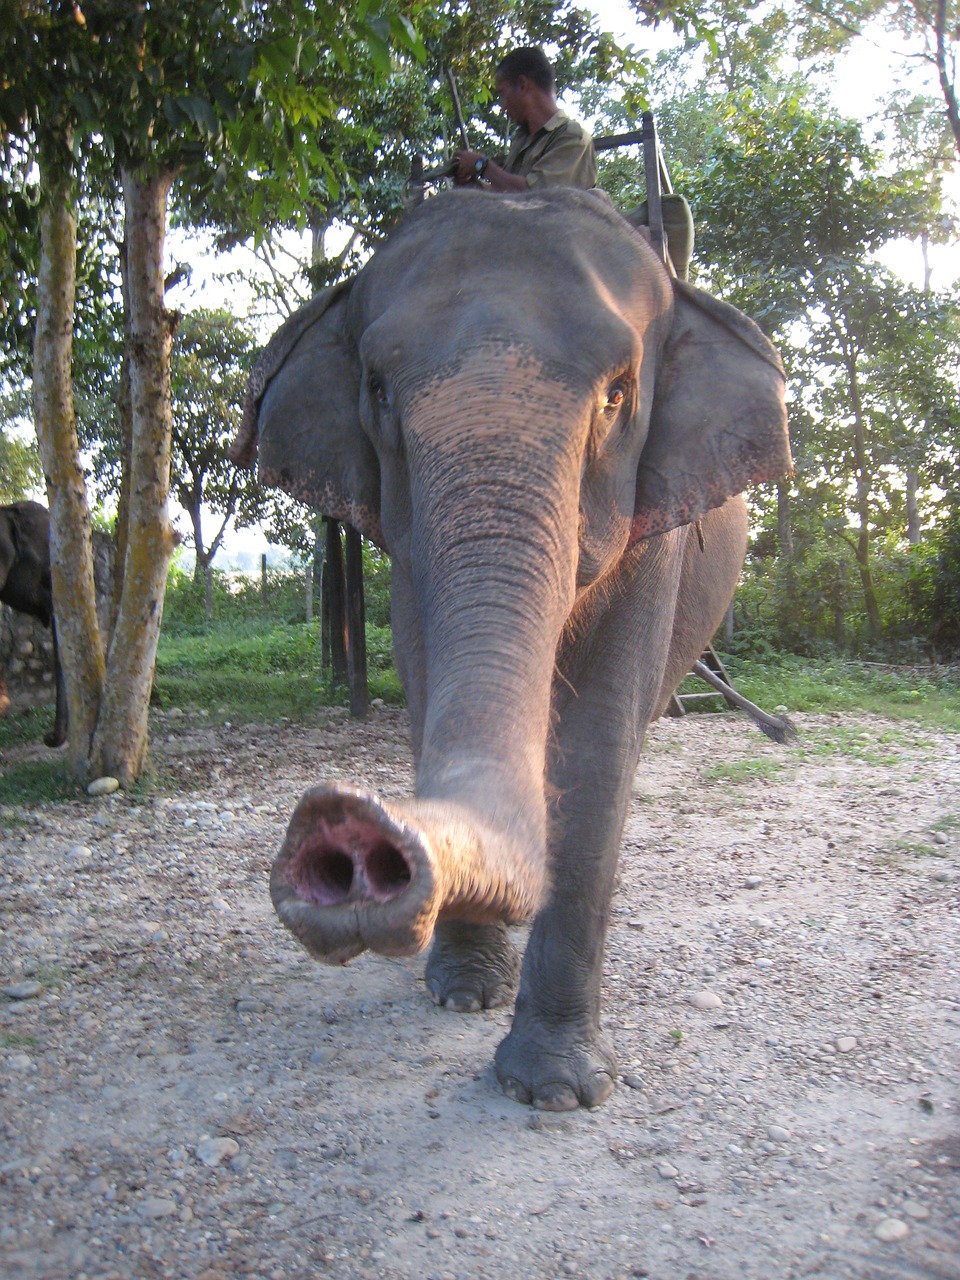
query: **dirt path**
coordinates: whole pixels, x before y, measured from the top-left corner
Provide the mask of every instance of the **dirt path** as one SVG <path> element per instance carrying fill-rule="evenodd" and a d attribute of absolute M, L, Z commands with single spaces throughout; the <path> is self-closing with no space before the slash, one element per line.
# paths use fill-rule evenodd
<path fill-rule="evenodd" d="M 273 919 L 266 873 L 299 792 L 322 776 L 348 778 L 399 796 L 410 786 L 404 714 L 382 708 L 363 726 L 331 712 L 312 725 L 233 728 L 166 714 L 154 726 L 155 753 L 172 789 L 138 805 L 120 797 L 1 815 L 0 1003 L 0 1273 L 11 1280 L 231 1276 L 479 1280 L 483 1277 L 688 1280 L 960 1278 L 960 739 L 870 718 L 798 717 L 800 744 L 777 748 L 732 714 L 658 723 L 637 776 L 607 959 L 606 1021 L 618 1044 L 622 1079 L 611 1101 L 595 1112 L 541 1115 L 499 1095 L 489 1063 L 510 1022 L 506 1012 L 461 1016 L 436 1009 L 424 991 L 422 958 L 401 962 L 363 956 L 343 971 L 316 966 Z"/>

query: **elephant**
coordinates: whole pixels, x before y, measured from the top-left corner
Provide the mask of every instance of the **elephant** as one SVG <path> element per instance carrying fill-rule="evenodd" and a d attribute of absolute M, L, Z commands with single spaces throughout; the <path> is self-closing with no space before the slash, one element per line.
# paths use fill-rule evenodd
<path fill-rule="evenodd" d="M 0 602 L 37 619 L 52 631 L 56 689 L 56 705 L 54 726 L 44 740 L 49 747 L 60 747 L 67 738 L 67 705 L 65 685 L 59 655 L 53 607 L 49 541 L 49 513 L 45 507 L 33 501 L 22 501 L 0 507 Z M 0 715 L 10 706 L 5 681 L 0 674 Z"/>
<path fill-rule="evenodd" d="M 601 1024 L 601 978 L 605 937 L 628 802 L 645 732 L 721 623 L 742 567 L 748 534 L 744 489 L 791 471 L 781 359 L 756 325 L 734 308 L 673 277 L 644 238 L 607 202 L 588 192 L 555 189 L 512 195 L 457 190 L 429 199 L 395 229 L 354 277 L 320 293 L 286 321 L 261 352 L 249 380 L 234 458 L 258 467 L 260 477 L 328 515 L 351 523 L 392 557 L 391 613 L 396 664 L 409 705 L 416 780 L 412 797 L 398 801 L 341 783 L 319 781 L 300 798 L 271 871 L 270 892 L 278 917 L 314 957 L 342 965 L 366 948 L 393 957 L 431 948 L 424 977 L 436 1003 L 471 1012 L 515 1001 L 511 1029 L 494 1054 L 497 1079 L 509 1098 L 547 1110 L 601 1104 L 616 1085 L 615 1051 Z M 521 965 L 507 926 L 533 920 Z"/>

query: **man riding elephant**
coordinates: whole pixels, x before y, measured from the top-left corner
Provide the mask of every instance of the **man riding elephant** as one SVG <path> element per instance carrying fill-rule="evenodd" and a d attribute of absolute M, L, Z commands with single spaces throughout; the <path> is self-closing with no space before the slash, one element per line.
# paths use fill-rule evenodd
<path fill-rule="evenodd" d="M 591 134 L 557 106 L 553 68 L 540 47 L 523 47 L 510 52 L 497 66 L 494 79 L 501 107 L 517 126 L 507 158 L 502 165 L 477 151 L 465 149 L 457 152 L 456 185 L 465 185 L 478 179 L 494 191 L 513 192 L 552 186 L 569 186 L 588 189 L 596 185 L 597 171 Z"/>
<path fill-rule="evenodd" d="M 495 70 L 495 85 L 502 109 L 517 126 L 508 155 L 502 165 L 479 152 L 469 149 L 457 151 L 455 183 L 460 186 L 477 185 L 498 192 L 517 192 L 554 186 L 596 189 L 597 167 L 592 135 L 557 106 L 553 68 L 540 47 L 526 47 L 515 50 L 502 59 Z M 694 242 L 694 226 L 689 204 L 681 194 L 667 193 L 661 197 L 662 215 L 671 264 L 680 279 L 686 280 Z M 646 227 L 650 224 L 647 201 L 624 215 L 636 227 Z"/>

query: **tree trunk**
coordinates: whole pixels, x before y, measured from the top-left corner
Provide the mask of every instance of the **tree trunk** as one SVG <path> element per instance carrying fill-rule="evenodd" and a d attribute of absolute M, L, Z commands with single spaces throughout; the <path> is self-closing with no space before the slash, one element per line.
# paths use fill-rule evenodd
<path fill-rule="evenodd" d="M 193 581 L 198 584 L 205 578 L 213 555 L 207 553 L 204 546 L 202 529 L 200 504 L 195 495 L 195 490 L 191 490 L 189 499 L 181 488 L 179 495 L 182 504 L 189 516 L 193 531 L 195 555 Z"/>
<path fill-rule="evenodd" d="M 45 183 L 46 197 L 41 212 L 41 238 L 36 329 L 34 345 L 34 413 L 50 512 L 50 543 L 54 606 L 60 655 L 65 676 L 69 719 L 67 749 L 68 768 L 77 776 L 85 775 L 89 743 L 96 724 L 104 680 L 103 648 L 97 615 L 90 518 L 73 406 L 72 365 L 76 260 L 76 227 L 68 181 Z"/>
<path fill-rule="evenodd" d="M 936 41 L 936 62 L 938 77 L 946 108 L 947 117 L 958 154 L 960 156 L 960 109 L 954 88 L 953 72 L 955 68 L 949 49 L 949 42 L 954 33 L 948 33 L 949 19 L 947 0 L 937 0 L 934 26 Z"/>
<path fill-rule="evenodd" d="M 145 177 L 123 172 L 130 313 L 130 380 L 133 429 L 128 539 L 119 612 L 108 655 L 108 670 L 100 716 L 91 751 L 91 768 L 116 776 L 125 788 L 133 783 L 143 768 L 147 753 L 149 705 L 168 569 L 175 542 L 168 512 L 171 438 L 170 357 L 174 319 L 164 308 L 163 252 L 167 195 L 174 175 L 170 170 Z"/>
<path fill-rule="evenodd" d="M 779 481 L 776 487 L 777 501 L 778 550 L 781 557 L 790 557 L 793 553 L 793 541 L 790 521 L 791 511 L 791 499 L 788 483 Z"/>
<path fill-rule="evenodd" d="M 130 463 L 132 452 L 132 414 L 130 380 L 129 354 L 132 345 L 130 331 L 130 312 L 126 258 L 126 244 L 121 246 L 121 289 L 123 301 L 124 341 L 118 397 L 118 415 L 120 428 L 122 465 L 115 532 L 116 549 L 114 563 L 109 626 L 109 633 L 106 639 L 107 648 L 116 624 L 121 598 L 129 519 Z"/>
<path fill-rule="evenodd" d="M 870 523 L 870 491 L 871 479 L 867 454 L 865 425 L 857 375 L 855 356 L 848 351 L 847 368 L 854 420 L 854 456 L 856 484 L 856 506 L 859 522 L 859 528 L 856 546 L 856 556 L 862 587 L 870 641 L 878 641 L 882 632 L 882 621 L 872 575 Z"/>
<path fill-rule="evenodd" d="M 909 467 L 906 476 L 906 499 L 907 533 L 908 542 L 911 547 L 920 545 L 922 538 L 918 494 L 919 482 L 916 467 Z"/>

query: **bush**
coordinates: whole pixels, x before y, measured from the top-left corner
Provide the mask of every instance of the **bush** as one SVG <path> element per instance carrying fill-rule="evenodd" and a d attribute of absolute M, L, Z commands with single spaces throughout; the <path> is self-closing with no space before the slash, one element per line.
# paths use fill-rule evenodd
<path fill-rule="evenodd" d="M 233 625 L 244 622 L 284 619 L 290 622 L 305 621 L 306 588 L 304 575 L 277 570 L 268 570 L 264 581 L 259 574 L 229 573 L 218 570 L 212 571 L 212 620 L 208 623 L 205 610 L 206 590 L 204 580 L 198 580 L 175 564 L 169 574 L 164 604 L 163 631 L 169 636 L 183 634 L 201 634 L 212 625 Z"/>
<path fill-rule="evenodd" d="M 318 705 L 347 705 L 348 689 L 333 684 L 331 674 L 321 667 L 320 592 L 314 595 L 314 623 L 305 624 L 305 574 L 269 570 L 264 584 L 259 575 L 213 573 L 212 622 L 205 617 L 205 585 L 175 566 L 169 577 L 157 662 L 154 703 L 159 706 L 194 707 L 241 722 L 286 716 L 305 720 Z M 364 571 L 367 620 L 366 624 L 369 696 L 402 705 L 404 695 L 393 665 L 389 610 L 390 563 L 388 557 L 364 546 Z"/>

